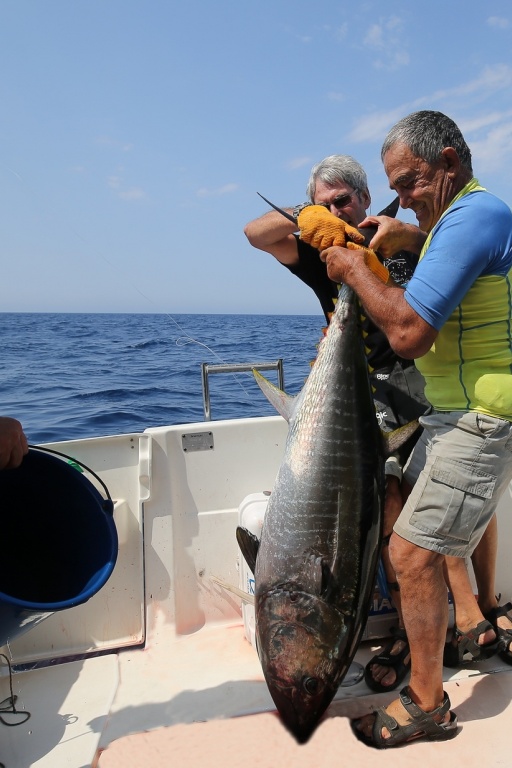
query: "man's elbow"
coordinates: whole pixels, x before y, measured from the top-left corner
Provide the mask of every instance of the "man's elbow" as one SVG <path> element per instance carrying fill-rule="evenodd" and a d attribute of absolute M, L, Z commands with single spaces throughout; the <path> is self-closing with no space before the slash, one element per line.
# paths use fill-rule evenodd
<path fill-rule="evenodd" d="M 420 358 L 430 351 L 437 335 L 437 331 L 429 326 L 428 331 L 419 333 L 417 332 L 404 332 L 400 331 L 392 333 L 389 337 L 390 345 L 397 355 L 405 359 L 416 359 Z"/>
<path fill-rule="evenodd" d="M 250 244 L 256 247 L 255 245 L 254 238 L 254 233 L 252 225 L 252 221 L 244 227 L 244 233 Z"/>

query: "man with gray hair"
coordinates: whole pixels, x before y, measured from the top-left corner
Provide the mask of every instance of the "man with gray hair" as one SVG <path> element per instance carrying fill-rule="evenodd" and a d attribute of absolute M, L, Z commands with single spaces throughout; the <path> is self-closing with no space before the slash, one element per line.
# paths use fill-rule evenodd
<path fill-rule="evenodd" d="M 362 317 L 362 323 L 378 420 L 382 428 L 390 431 L 415 419 L 429 407 L 423 395 L 424 381 L 411 360 L 404 360 L 392 350 L 384 333 L 368 317 Z M 380 692 L 391 690 L 401 683 L 410 670 L 409 646 L 401 616 L 400 596 L 394 572 L 389 561 L 388 544 L 394 523 L 402 507 L 400 483 L 403 466 L 418 436 L 414 435 L 394 456 L 389 457 L 386 463 L 386 490 L 382 560 L 393 604 L 397 611 L 399 621 L 392 637 L 378 654 L 370 659 L 365 669 L 365 680 L 370 689 Z M 271 254 L 294 274 L 312 288 L 319 300 L 328 324 L 341 286 L 329 279 L 325 264 L 319 259 L 319 251 L 297 235 L 298 227 L 277 212 L 271 211 L 246 225 L 244 232 L 253 246 Z M 364 219 L 371 202 L 366 173 L 361 165 L 349 155 L 330 155 L 312 168 L 307 186 L 307 195 L 312 203 L 324 206 L 341 221 L 354 228 Z M 402 285 L 410 278 L 417 262 L 417 254 L 401 252 L 383 261 L 397 284 Z M 293 208 L 285 209 L 296 217 L 308 203 L 304 203 Z M 391 216 L 397 212 L 398 201 L 386 209 Z M 418 232 L 418 253 L 425 236 Z"/>
<path fill-rule="evenodd" d="M 420 229 L 427 234 L 417 267 L 406 288 L 384 283 L 367 268 L 363 252 L 333 246 L 320 253 L 331 279 L 350 285 L 377 326 L 383 330 L 397 355 L 414 358 L 426 381 L 425 392 L 433 410 L 419 420 L 424 429 L 403 476 L 412 490 L 395 525 L 389 552 L 400 586 L 403 615 L 412 658 L 410 683 L 392 704 L 352 723 L 357 736 L 374 747 L 389 747 L 423 737 L 433 740 L 449 739 L 457 732 L 457 720 L 443 687 L 443 651 L 448 621 L 444 566 L 457 561 L 465 569 L 464 559 L 474 552 L 494 514 L 499 498 L 512 479 L 512 309 L 510 300 L 512 277 L 512 213 L 506 204 L 486 191 L 473 176 L 471 153 L 457 125 L 442 113 L 426 110 L 407 115 L 390 130 L 382 149 L 382 158 L 391 188 L 397 192 L 402 207 L 414 210 Z M 369 245 L 374 249 L 411 248 L 416 227 L 369 217 L 380 228 Z M 494 634 L 491 627 L 481 639 L 490 642 Z"/>

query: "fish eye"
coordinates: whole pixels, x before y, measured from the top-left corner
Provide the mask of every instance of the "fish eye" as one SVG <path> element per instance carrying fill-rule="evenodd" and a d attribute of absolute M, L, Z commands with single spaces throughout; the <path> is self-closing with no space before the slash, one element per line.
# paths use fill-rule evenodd
<path fill-rule="evenodd" d="M 317 693 L 318 689 L 319 682 L 317 678 L 311 677 L 307 677 L 303 679 L 303 687 L 308 694 L 313 695 Z"/>

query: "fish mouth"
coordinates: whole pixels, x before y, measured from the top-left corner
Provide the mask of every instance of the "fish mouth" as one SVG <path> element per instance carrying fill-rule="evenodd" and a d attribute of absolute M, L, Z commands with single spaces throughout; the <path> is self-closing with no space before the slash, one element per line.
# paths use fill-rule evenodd
<path fill-rule="evenodd" d="M 320 695 L 311 697 L 306 702 L 304 694 L 296 689 L 282 687 L 268 682 L 269 691 L 275 704 L 284 725 L 300 744 L 306 743 L 314 732 L 323 718 L 324 714 L 335 695 L 337 689 L 323 689 Z"/>

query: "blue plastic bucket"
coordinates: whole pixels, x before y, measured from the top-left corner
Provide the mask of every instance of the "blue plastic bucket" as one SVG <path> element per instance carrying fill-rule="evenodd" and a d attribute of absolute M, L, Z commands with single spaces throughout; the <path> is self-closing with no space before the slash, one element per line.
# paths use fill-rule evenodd
<path fill-rule="evenodd" d="M 0 471 L 0 646 L 14 639 L 54 612 L 86 603 L 106 582 L 114 569 L 118 550 L 118 539 L 113 517 L 113 504 L 108 493 L 106 500 L 84 474 L 60 458 L 31 448 L 19 468 Z"/>

